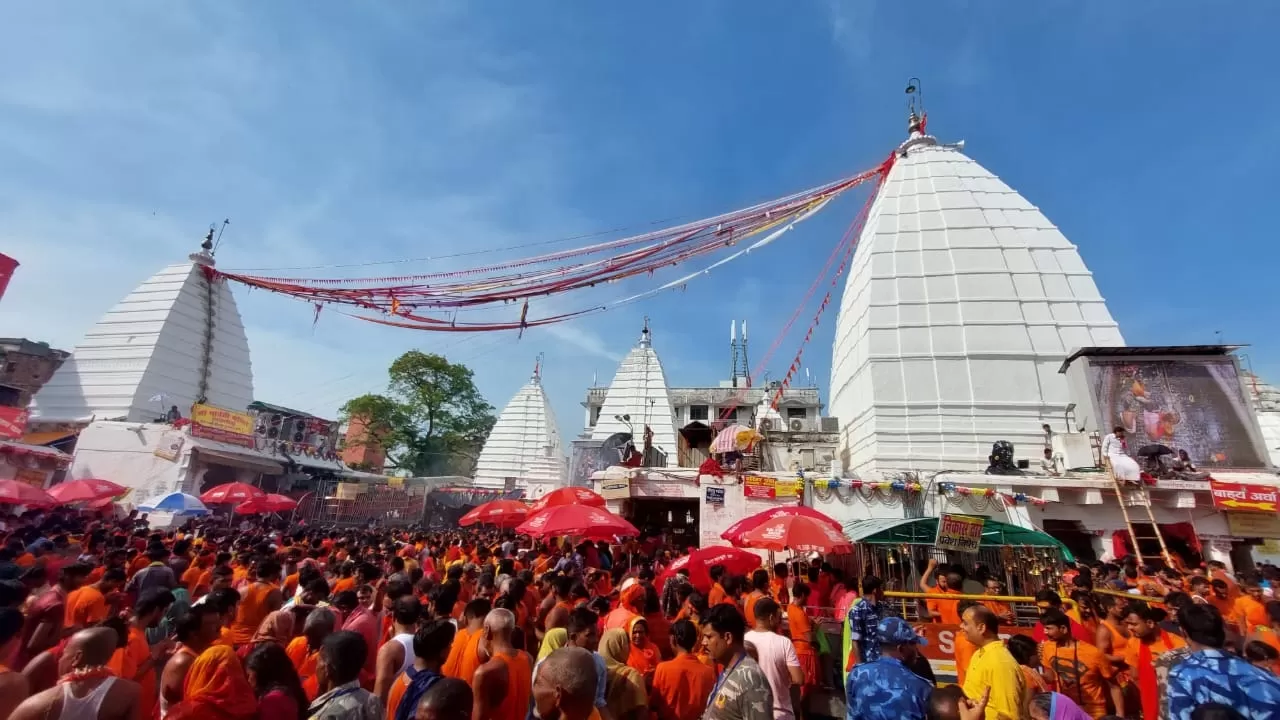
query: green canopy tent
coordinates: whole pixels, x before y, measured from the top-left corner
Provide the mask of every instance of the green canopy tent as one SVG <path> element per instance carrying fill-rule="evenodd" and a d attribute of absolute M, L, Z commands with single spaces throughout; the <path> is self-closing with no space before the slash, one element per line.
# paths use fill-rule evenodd
<path fill-rule="evenodd" d="M 938 517 L 921 518 L 878 518 L 852 521 L 844 525 L 844 532 L 852 542 L 879 545 L 932 545 L 937 537 Z M 1002 546 L 1049 548 L 1058 551 L 1065 562 L 1074 562 L 1075 558 L 1065 545 L 1043 531 L 985 518 L 980 548 L 994 548 Z"/>

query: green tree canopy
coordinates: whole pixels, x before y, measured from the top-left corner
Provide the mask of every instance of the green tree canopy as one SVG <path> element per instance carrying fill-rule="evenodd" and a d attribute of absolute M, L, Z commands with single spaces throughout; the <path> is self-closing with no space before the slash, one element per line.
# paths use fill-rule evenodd
<path fill-rule="evenodd" d="M 369 394 L 354 398 L 342 406 L 342 418 L 349 422 L 353 417 L 363 419 L 367 429 L 367 439 L 380 445 L 386 451 L 389 467 L 410 472 L 413 476 L 454 475 L 471 475 L 480 450 L 495 421 L 494 408 L 485 401 L 475 386 L 473 371 L 464 365 L 452 363 L 442 356 L 413 350 L 398 357 L 389 368 L 389 385 L 386 394 Z"/>

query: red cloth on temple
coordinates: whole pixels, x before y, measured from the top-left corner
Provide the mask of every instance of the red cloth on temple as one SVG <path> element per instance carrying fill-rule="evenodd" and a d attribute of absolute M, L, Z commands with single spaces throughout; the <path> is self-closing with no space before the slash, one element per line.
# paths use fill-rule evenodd
<path fill-rule="evenodd" d="M 709 475 L 720 478 L 724 476 L 724 470 L 714 457 L 710 457 L 699 466 L 698 475 Z"/>

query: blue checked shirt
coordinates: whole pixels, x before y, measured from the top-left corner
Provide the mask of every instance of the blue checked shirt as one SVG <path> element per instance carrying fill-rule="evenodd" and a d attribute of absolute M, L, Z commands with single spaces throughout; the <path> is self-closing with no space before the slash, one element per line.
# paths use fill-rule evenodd
<path fill-rule="evenodd" d="M 926 680 L 917 675 L 895 658 L 881 658 L 872 662 L 858 665 L 851 670 L 846 681 L 847 708 L 846 720 L 924 720 L 933 686 Z"/>
<path fill-rule="evenodd" d="M 863 597 L 849 610 L 850 639 L 858 643 L 859 654 L 858 663 L 867 663 L 881 658 L 879 637 L 877 627 L 881 619 L 892 614 L 890 605 L 883 601 L 873 602 Z"/>
<path fill-rule="evenodd" d="M 1280 720 L 1280 679 L 1253 666 L 1243 659 L 1220 650 L 1204 650 L 1193 653 L 1177 664 L 1168 672 L 1167 691 L 1169 714 L 1172 720 L 1190 720 L 1193 711 L 1199 704 L 1216 703 L 1230 706 L 1247 720 Z"/>

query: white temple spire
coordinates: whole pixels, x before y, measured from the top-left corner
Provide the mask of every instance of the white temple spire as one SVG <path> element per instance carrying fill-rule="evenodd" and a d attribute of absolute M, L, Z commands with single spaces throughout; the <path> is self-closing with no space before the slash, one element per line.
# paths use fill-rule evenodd
<path fill-rule="evenodd" d="M 87 422 L 93 418 L 148 422 L 165 413 L 151 398 L 162 396 L 185 416 L 196 401 L 242 412 L 253 400 L 252 375 L 247 338 L 234 297 L 226 281 L 212 276 L 211 238 L 207 236 L 201 250 L 190 255 L 188 262 L 168 266 L 141 284 L 96 323 L 76 346 L 71 357 L 32 400 L 33 419 L 46 422 Z"/>
<path fill-rule="evenodd" d="M 561 440 L 552 410 L 541 385 L 542 358 L 539 354 L 531 380 L 519 390 L 502 410 L 482 449 L 476 464 L 475 485 L 486 488 L 524 490 L 526 498 L 536 498 L 548 491 L 564 485 L 567 469 Z"/>
<path fill-rule="evenodd" d="M 638 448 L 641 444 L 644 429 L 647 425 L 653 432 L 653 447 L 670 458 L 673 465 L 677 450 L 675 416 L 670 400 L 665 376 L 660 359 L 652 346 L 649 324 L 646 317 L 640 340 L 623 359 L 607 391 L 595 426 L 590 429 L 591 440 L 604 440 L 617 433 L 631 434 Z"/>
<path fill-rule="evenodd" d="M 1066 353 L 1073 347 L 1123 345 L 1123 338 L 1077 249 L 1036 207 L 953 145 L 941 145 L 926 132 L 926 116 L 912 110 L 909 138 L 897 151 L 894 164 L 871 207 L 844 289 L 837 320 L 831 370 L 831 414 L 839 419 L 843 467 L 859 471 L 882 469 L 978 469 L 984 467 L 993 442 L 1008 439 L 1021 448 L 1041 442 L 1040 423 L 1061 416 L 1068 402 L 1065 379 L 1056 371 Z"/>

